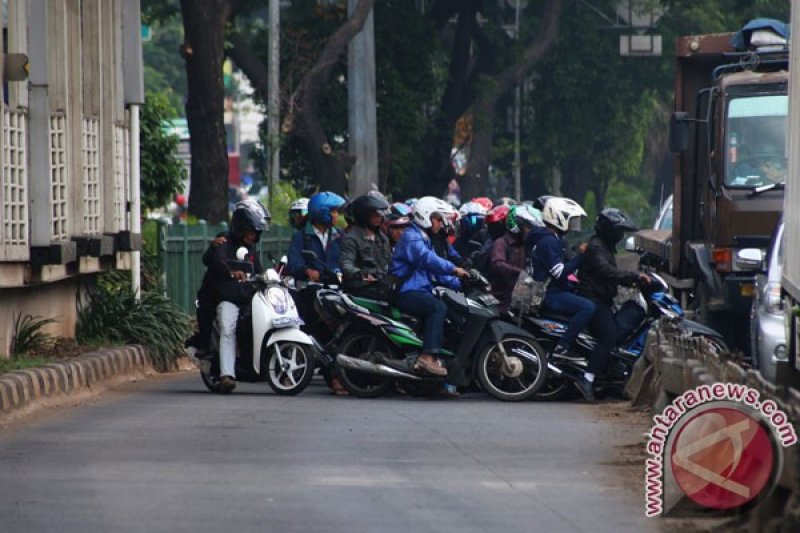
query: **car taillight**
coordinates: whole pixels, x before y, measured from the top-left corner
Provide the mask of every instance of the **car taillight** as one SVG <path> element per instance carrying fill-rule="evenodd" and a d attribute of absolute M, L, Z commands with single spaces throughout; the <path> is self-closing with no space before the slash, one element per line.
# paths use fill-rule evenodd
<path fill-rule="evenodd" d="M 783 303 L 781 299 L 781 287 L 780 282 L 773 281 L 768 283 L 764 295 L 764 308 L 768 313 L 776 315 L 783 315 Z"/>
<path fill-rule="evenodd" d="M 732 272 L 732 260 L 733 254 L 731 248 L 715 248 L 712 252 L 712 260 L 715 266 L 715 270 L 719 272 Z"/>

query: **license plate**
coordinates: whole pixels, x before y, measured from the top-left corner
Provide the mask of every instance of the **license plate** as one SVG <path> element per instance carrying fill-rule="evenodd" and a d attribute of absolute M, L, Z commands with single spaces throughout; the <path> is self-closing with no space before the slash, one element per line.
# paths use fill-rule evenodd
<path fill-rule="evenodd" d="M 741 296 L 746 297 L 752 297 L 754 294 L 754 285 L 752 284 L 742 284 L 740 287 L 740 292 Z"/>
<path fill-rule="evenodd" d="M 274 319 L 273 319 L 272 323 L 274 327 L 279 328 L 285 327 L 289 327 L 303 323 L 299 318 L 289 317 L 279 317 Z"/>

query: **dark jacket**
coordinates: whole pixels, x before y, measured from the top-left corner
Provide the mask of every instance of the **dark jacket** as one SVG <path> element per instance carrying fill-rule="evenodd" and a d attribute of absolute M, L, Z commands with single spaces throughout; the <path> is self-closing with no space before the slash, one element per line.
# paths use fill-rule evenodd
<path fill-rule="evenodd" d="M 337 228 L 331 228 L 326 248 L 323 249 L 322 243 L 315 233 L 313 227 L 309 221 L 304 229 L 295 233 L 292 239 L 289 250 L 287 269 L 290 275 L 297 279 L 303 280 L 307 279 L 305 271 L 311 269 L 324 273 L 335 273 L 339 271 L 339 263 L 342 234 Z M 316 252 L 317 260 L 313 263 L 308 265 L 302 255 L 303 250 Z"/>
<path fill-rule="evenodd" d="M 210 257 L 204 257 L 204 262 L 208 258 L 208 267 L 203 279 L 201 290 L 208 290 L 217 301 L 230 301 L 234 303 L 244 303 L 252 294 L 252 289 L 249 284 L 239 282 L 232 278 L 232 272 L 238 270 L 248 273 L 259 273 L 263 270 L 255 246 L 247 246 L 240 242 L 236 236 L 229 231 L 226 235 L 226 242 L 210 249 Z M 241 247 L 247 248 L 248 252 L 244 261 L 239 261 L 236 256 L 237 250 Z"/>
<path fill-rule="evenodd" d="M 550 276 L 551 281 L 548 287 L 548 292 L 553 292 L 571 290 L 568 281 L 568 276 L 580 268 L 584 258 L 582 253 L 577 254 L 570 260 L 566 260 L 566 244 L 554 231 L 546 227 L 536 227 L 526 235 L 525 244 L 529 251 L 533 270 L 533 278 L 537 281 L 545 281 Z"/>
<path fill-rule="evenodd" d="M 460 289 L 460 281 L 451 274 L 457 265 L 449 261 L 441 258 L 435 253 L 430 237 L 420 228 L 413 223 L 403 234 L 395 249 L 390 266 L 390 274 L 403 281 L 399 292 L 421 291 L 428 293 L 432 292 L 434 282 L 456 290 Z"/>
<path fill-rule="evenodd" d="M 366 230 L 358 226 L 354 226 L 341 240 L 340 266 L 343 276 L 343 286 L 346 290 L 350 290 L 362 288 L 370 284 L 362 279 L 364 275 L 371 274 L 380 276 L 387 273 L 391 255 L 391 251 L 388 237 L 378 230 L 373 236 L 369 236 Z M 363 263 L 368 260 L 376 265 L 367 268 Z"/>
<path fill-rule="evenodd" d="M 598 300 L 610 306 L 617 293 L 617 285 L 634 285 L 639 277 L 639 273 L 619 269 L 616 264 L 615 253 L 615 245 L 605 241 L 595 234 L 589 241 L 580 274 L 580 282 L 578 288 L 578 293 L 583 296 Z"/>
<path fill-rule="evenodd" d="M 520 235 L 509 232 L 502 237 L 494 241 L 491 250 L 488 271 L 488 278 L 492 287 L 492 293 L 500 302 L 499 309 L 504 312 L 510 304 L 513 289 L 520 272 L 525 268 L 526 256 L 523 239 Z"/>

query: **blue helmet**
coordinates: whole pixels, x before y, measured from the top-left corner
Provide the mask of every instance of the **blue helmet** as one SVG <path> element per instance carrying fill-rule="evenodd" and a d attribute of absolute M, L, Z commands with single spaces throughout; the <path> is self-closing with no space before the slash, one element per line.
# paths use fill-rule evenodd
<path fill-rule="evenodd" d="M 311 197 L 308 204 L 308 215 L 311 222 L 313 223 L 330 225 L 333 221 L 331 211 L 340 209 L 345 205 L 346 201 L 344 198 L 332 192 L 324 191 L 318 193 Z"/>

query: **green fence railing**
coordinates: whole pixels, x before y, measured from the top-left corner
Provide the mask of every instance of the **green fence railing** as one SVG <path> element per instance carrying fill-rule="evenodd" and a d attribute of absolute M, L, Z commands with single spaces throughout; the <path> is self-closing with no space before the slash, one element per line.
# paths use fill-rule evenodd
<path fill-rule="evenodd" d="M 163 284 L 167 297 L 187 313 L 194 314 L 196 294 L 201 284 L 206 269 L 202 262 L 202 257 L 214 237 L 219 233 L 227 230 L 227 224 L 209 225 L 202 221 L 196 225 L 159 223 L 158 240 L 158 252 Z M 291 228 L 275 228 L 263 234 L 258 246 L 261 262 L 266 267 L 287 253 L 292 234 Z"/>

